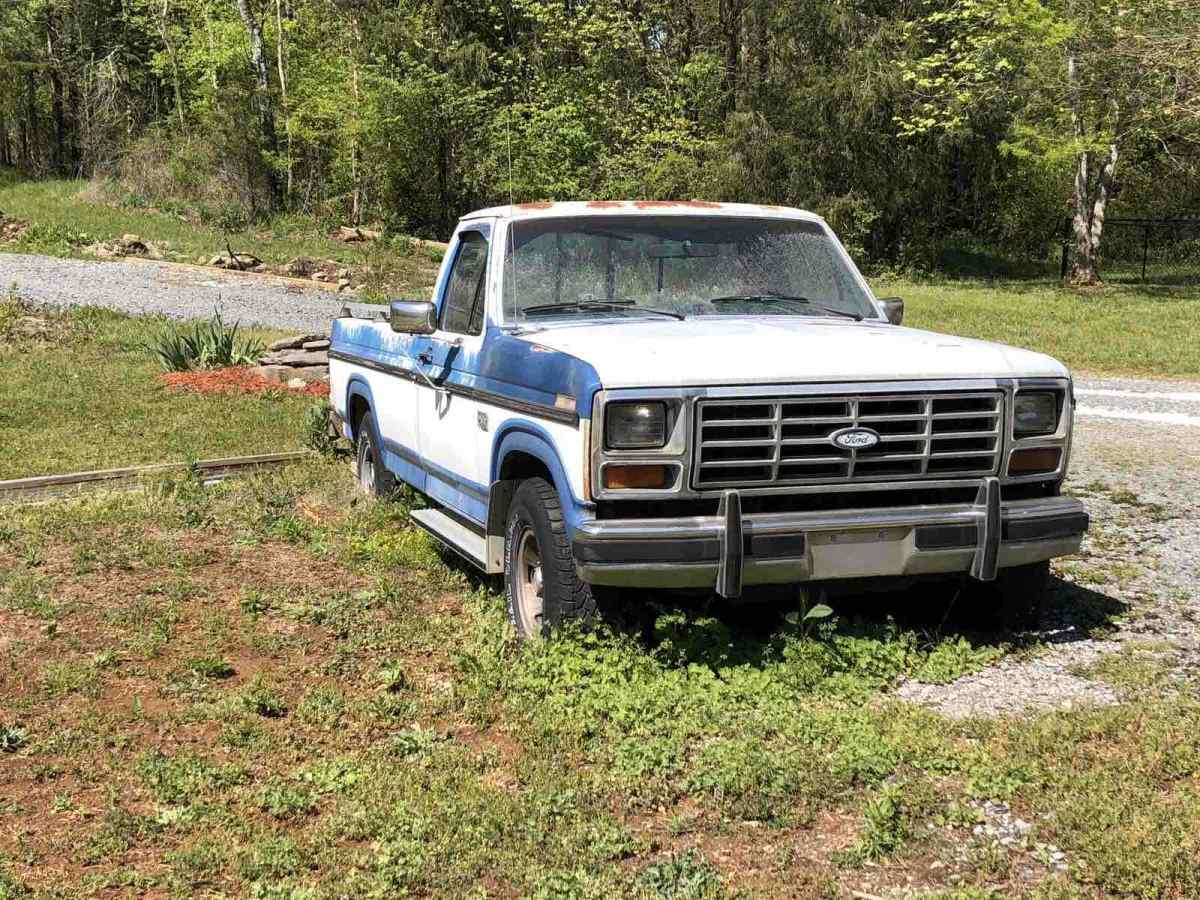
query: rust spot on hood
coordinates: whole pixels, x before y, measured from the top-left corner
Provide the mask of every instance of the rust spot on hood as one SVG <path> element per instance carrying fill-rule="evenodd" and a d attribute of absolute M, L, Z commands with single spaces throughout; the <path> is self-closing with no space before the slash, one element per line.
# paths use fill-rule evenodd
<path fill-rule="evenodd" d="M 551 201 L 536 201 L 534 202 L 528 202 L 517 204 L 516 208 L 524 210 L 544 210 L 549 209 L 555 204 Z"/>
<path fill-rule="evenodd" d="M 624 201 L 612 200 L 595 200 L 587 202 L 588 208 L 606 209 L 623 208 L 625 204 Z"/>

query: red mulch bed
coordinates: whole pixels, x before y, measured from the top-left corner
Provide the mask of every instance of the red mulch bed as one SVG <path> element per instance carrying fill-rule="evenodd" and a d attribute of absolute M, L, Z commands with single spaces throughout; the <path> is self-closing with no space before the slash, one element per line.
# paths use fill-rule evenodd
<path fill-rule="evenodd" d="M 326 397 L 330 388 L 326 382 L 311 382 L 302 389 L 290 389 L 284 384 L 264 378 L 245 365 L 217 369 L 162 373 L 157 378 L 164 384 L 174 389 L 203 394 L 247 394 L 262 393 L 273 390 L 289 390 L 315 397 Z"/>

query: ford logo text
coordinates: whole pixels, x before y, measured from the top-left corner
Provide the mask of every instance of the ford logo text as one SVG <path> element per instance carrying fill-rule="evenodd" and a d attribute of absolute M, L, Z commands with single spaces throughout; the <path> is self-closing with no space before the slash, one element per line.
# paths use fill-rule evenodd
<path fill-rule="evenodd" d="M 839 448 L 853 450 L 864 449 L 873 447 L 879 443 L 881 437 L 874 431 L 868 428 L 854 427 L 840 430 L 833 433 L 830 437 L 831 442 Z"/>

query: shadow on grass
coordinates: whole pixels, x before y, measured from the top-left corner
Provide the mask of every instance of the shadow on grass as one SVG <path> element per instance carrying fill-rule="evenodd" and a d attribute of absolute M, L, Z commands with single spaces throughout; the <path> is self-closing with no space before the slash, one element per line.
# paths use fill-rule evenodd
<path fill-rule="evenodd" d="M 1103 638 L 1116 629 L 1115 621 L 1129 606 L 1106 594 L 1053 577 L 1037 628 L 1024 631 L 998 630 L 990 613 L 972 595 L 977 584 L 966 578 L 910 579 L 908 583 L 884 579 L 827 584 L 828 593 L 812 593 L 810 602 L 823 601 L 834 610 L 827 626 L 837 636 L 886 642 L 910 638 L 925 648 L 941 642 L 962 640 L 973 650 L 995 649 L 1006 653 L 1038 645 L 1056 645 Z M 675 667 L 747 665 L 762 668 L 779 661 L 782 644 L 801 629 L 797 615 L 803 611 L 799 584 L 748 588 L 743 597 L 732 601 L 707 592 L 602 589 L 597 592 L 599 622 L 607 629 L 650 650 L 669 643 Z M 485 575 L 449 550 L 442 550 L 443 561 L 463 575 L 472 589 L 485 587 L 500 594 L 505 590 L 502 577 Z"/>
<path fill-rule="evenodd" d="M 998 630 L 990 610 L 973 603 L 973 582 L 958 579 L 924 580 L 899 585 L 879 579 L 863 587 L 852 583 L 821 597 L 834 610 L 830 621 L 835 635 L 888 642 L 910 636 L 923 647 L 946 641 L 962 640 L 974 650 L 993 648 L 1009 652 L 1041 644 L 1060 644 L 1102 638 L 1115 629 L 1114 620 L 1128 609 L 1128 605 L 1105 594 L 1054 578 L 1037 627 L 1024 631 Z M 663 591 L 621 591 L 606 595 L 599 611 L 606 625 L 652 647 L 669 640 L 684 652 L 676 656 L 679 666 L 744 664 L 761 667 L 779 659 L 780 641 L 797 630 L 796 614 L 802 610 L 798 585 L 786 585 L 748 591 L 744 597 L 733 602 L 712 594 L 692 595 Z"/>

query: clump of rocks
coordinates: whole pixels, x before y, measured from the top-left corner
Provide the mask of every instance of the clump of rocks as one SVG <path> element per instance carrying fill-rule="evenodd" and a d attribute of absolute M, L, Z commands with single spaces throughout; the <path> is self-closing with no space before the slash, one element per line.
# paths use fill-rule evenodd
<path fill-rule="evenodd" d="M 6 217 L 2 210 L 0 212 L 0 241 L 7 242 L 14 242 L 20 239 L 28 228 L 28 223 L 15 219 Z"/>
<path fill-rule="evenodd" d="M 339 292 L 353 289 L 353 274 L 352 270 L 333 260 L 322 260 L 301 256 L 292 259 L 278 268 L 277 273 L 288 277 L 309 279 L 316 282 L 326 284 L 336 284 Z"/>
<path fill-rule="evenodd" d="M 321 334 L 308 334 L 280 340 L 269 345 L 267 354 L 259 358 L 256 373 L 269 380 L 278 382 L 292 388 L 302 388 L 313 382 L 329 382 L 329 362 L 328 353 L 330 346 L 329 336 Z"/>
<path fill-rule="evenodd" d="M 268 268 L 262 260 L 252 254 L 231 252 L 225 255 L 216 255 L 209 258 L 202 257 L 197 260 L 200 264 L 222 269 L 237 271 L 245 271 L 259 273 L 269 272 Z"/>
<path fill-rule="evenodd" d="M 155 259 L 161 259 L 164 255 L 163 250 L 165 246 L 148 241 L 144 241 L 137 234 L 127 233 L 118 239 L 97 242 L 85 248 L 86 252 L 98 258 L 133 257 L 143 257 Z"/>

